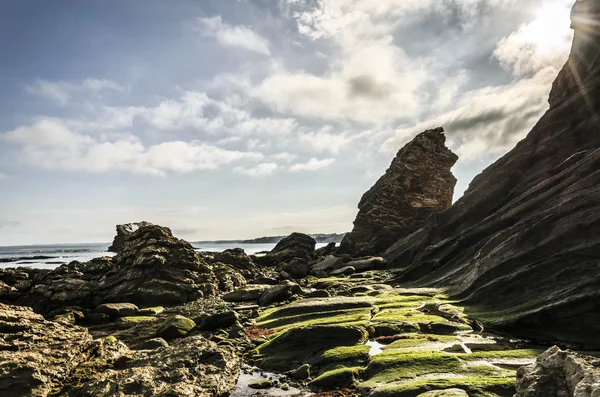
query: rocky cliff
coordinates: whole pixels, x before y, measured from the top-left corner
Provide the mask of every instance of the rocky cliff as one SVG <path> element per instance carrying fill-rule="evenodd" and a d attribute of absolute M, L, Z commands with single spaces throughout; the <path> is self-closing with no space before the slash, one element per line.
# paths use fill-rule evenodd
<path fill-rule="evenodd" d="M 359 203 L 359 212 L 356 218 L 352 232 L 346 235 L 341 244 L 340 253 L 351 253 L 357 255 L 373 255 L 382 253 L 397 240 L 413 232 L 424 225 L 428 217 L 451 206 L 456 180 L 450 170 L 459 158 L 445 146 L 445 138 L 442 128 L 422 132 L 401 149 L 386 172 L 369 191 L 364 194 Z"/>
<path fill-rule="evenodd" d="M 116 227 L 117 235 L 115 236 L 111 245 L 108 249 L 108 251 L 118 253 L 123 245 L 126 239 L 126 237 L 141 227 L 153 225 L 150 222 L 142 221 L 141 222 L 124 224 L 118 225 Z"/>
<path fill-rule="evenodd" d="M 395 243 L 384 255 L 392 267 L 405 268 L 396 282 L 420 285 L 449 287 L 450 292 L 464 301 L 481 320 L 493 327 L 529 337 L 578 343 L 599 348 L 600 316 L 600 223 L 600 61 L 598 57 L 600 38 L 600 5 L 598 1 L 578 1 L 573 9 L 574 44 L 569 60 L 558 76 L 550 95 L 550 108 L 524 140 L 511 151 L 476 177 L 463 197 L 449 209 L 431 218 L 425 227 Z"/>

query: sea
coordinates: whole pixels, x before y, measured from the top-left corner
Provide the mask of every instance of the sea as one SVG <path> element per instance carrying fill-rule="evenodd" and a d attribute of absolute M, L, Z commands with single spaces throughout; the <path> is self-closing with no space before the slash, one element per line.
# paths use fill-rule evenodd
<path fill-rule="evenodd" d="M 63 264 L 67 264 L 73 261 L 85 262 L 97 257 L 114 256 L 115 254 L 106 250 L 110 243 L 96 243 L 94 244 L 78 244 L 44 245 L 6 246 L 0 246 L 0 268 L 8 268 L 25 266 L 34 268 L 53 269 Z M 221 252 L 227 249 L 236 248 L 242 248 L 248 254 L 258 254 L 271 250 L 275 247 L 276 243 L 264 244 L 219 243 L 198 243 L 190 242 L 199 251 Z M 317 244 L 317 248 L 327 245 L 325 244 Z"/>

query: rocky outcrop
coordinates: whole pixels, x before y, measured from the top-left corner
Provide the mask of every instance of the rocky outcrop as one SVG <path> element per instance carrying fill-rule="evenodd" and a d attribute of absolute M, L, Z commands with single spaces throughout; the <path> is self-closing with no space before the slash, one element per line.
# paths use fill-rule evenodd
<path fill-rule="evenodd" d="M 524 140 L 474 179 L 464 196 L 448 210 L 431 218 L 425 227 L 395 243 L 384 255 L 392 267 L 406 268 L 396 281 L 403 284 L 447 287 L 455 297 L 462 298 L 467 306 L 477 308 L 473 312 L 486 326 L 526 337 L 583 344 L 591 348 L 600 346 L 597 336 L 600 332 L 600 266 L 600 136 L 598 130 L 600 123 L 600 60 L 598 56 L 600 39 L 600 4 L 592 1 L 578 1 L 574 10 L 575 37 L 570 58 L 554 84 L 550 98 L 550 108 Z"/>
<path fill-rule="evenodd" d="M 103 303 L 130 303 L 142 306 L 165 305 L 174 305 L 195 300 L 204 296 L 215 295 L 222 291 L 227 292 L 246 283 L 245 279 L 235 269 L 221 265 L 214 269 L 204 261 L 189 243 L 173 236 L 168 228 L 155 225 L 142 227 L 128 235 L 119 252 L 114 258 L 99 258 L 86 263 L 73 262 L 50 271 L 35 272 L 30 274 L 17 269 L 0 271 L 0 279 L 16 289 L 2 298 L 5 301 L 33 307 L 37 312 L 46 313 L 56 309 L 71 306 L 92 309 Z"/>
<path fill-rule="evenodd" d="M 555 346 L 545 352 L 537 358 L 535 363 L 519 369 L 517 373 L 517 392 L 514 397 L 539 397 L 554 396 L 577 397 L 591 397 L 600 395 L 600 359 L 581 355 L 568 351 L 563 351 Z"/>
<path fill-rule="evenodd" d="M 400 238 L 406 236 L 425 225 L 426 220 L 433 214 L 451 207 L 456 179 L 450 171 L 459 158 L 445 146 L 445 138 L 442 128 L 422 132 L 401 149 L 386 172 L 361 199 L 358 206 L 359 210 L 352 232 L 345 236 L 337 254 L 348 253 L 359 256 L 380 254 Z"/>
<path fill-rule="evenodd" d="M 255 261 L 262 266 L 276 266 L 277 270 L 285 272 L 295 278 L 301 278 L 306 276 L 310 268 L 310 262 L 318 257 L 315 251 L 316 242 L 313 238 L 305 234 L 299 233 L 294 233 L 283 239 L 277 244 L 273 250 L 263 256 L 255 257 Z"/>
<path fill-rule="evenodd" d="M 30 308 L 0 304 L 0 396 L 46 396 L 60 391 L 67 378 L 74 368 L 89 358 L 93 341 L 86 329 L 63 323 L 46 321 L 43 317 L 33 312 Z"/>
<path fill-rule="evenodd" d="M 114 237 L 113 242 L 109 248 L 108 247 L 108 251 L 118 253 L 123 245 L 127 237 L 132 233 L 141 227 L 153 225 L 150 222 L 142 221 L 141 222 L 124 224 L 118 225 L 116 227 L 117 235 Z"/>

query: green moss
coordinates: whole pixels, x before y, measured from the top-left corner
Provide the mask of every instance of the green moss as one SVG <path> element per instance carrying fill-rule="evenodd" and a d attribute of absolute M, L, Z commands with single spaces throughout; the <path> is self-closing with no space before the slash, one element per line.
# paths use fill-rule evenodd
<path fill-rule="evenodd" d="M 415 397 L 422 393 L 432 390 L 440 390 L 452 388 L 457 388 L 467 391 L 470 397 L 488 397 L 496 395 L 507 396 L 512 396 L 515 391 L 515 382 L 514 378 L 476 377 L 467 377 L 463 378 L 450 377 L 446 378 L 438 378 L 412 381 L 403 383 L 399 385 L 393 385 L 380 387 L 374 390 L 369 397 Z"/>
<path fill-rule="evenodd" d="M 477 351 L 467 355 L 461 355 L 461 359 L 462 358 L 466 360 L 497 359 L 531 359 L 535 358 L 539 355 L 544 352 L 544 350 L 536 349 L 518 349 L 516 350 L 510 350 L 488 351 Z"/>
<path fill-rule="evenodd" d="M 255 320 L 260 323 L 272 320 L 303 315 L 310 315 L 318 313 L 327 313 L 345 311 L 349 311 L 355 309 L 372 309 L 372 298 L 359 298 L 334 297 L 330 298 L 324 298 L 301 300 L 280 308 L 274 308 L 264 311 L 260 317 Z"/>
<path fill-rule="evenodd" d="M 339 311 L 327 312 L 320 312 L 304 314 L 295 316 L 285 317 L 264 321 L 259 320 L 255 325 L 259 327 L 280 330 L 286 329 L 292 327 L 297 327 L 315 325 L 327 325 L 331 324 L 350 325 L 355 325 L 359 323 L 364 326 L 371 316 L 370 309 L 348 309 Z"/>
<path fill-rule="evenodd" d="M 155 321 L 156 319 L 155 317 L 149 316 L 128 316 L 124 317 L 120 317 L 119 322 L 128 323 L 138 323 L 148 321 Z"/>
<path fill-rule="evenodd" d="M 456 356 L 451 354 L 434 351 L 424 351 L 414 352 L 403 350 L 385 350 L 382 354 L 372 357 L 368 365 L 367 370 L 368 380 L 365 384 L 371 384 L 388 383 L 418 376 L 436 373 L 456 373 L 460 371 L 462 367 L 462 361 Z"/>
<path fill-rule="evenodd" d="M 267 379 L 262 379 L 251 382 L 247 386 L 253 389 L 267 389 L 273 387 L 273 383 L 271 380 Z"/>
<path fill-rule="evenodd" d="M 342 346 L 332 349 L 328 350 L 323 353 L 318 361 L 319 364 L 323 366 L 328 365 L 333 363 L 346 362 L 359 362 L 368 359 L 368 355 L 370 347 L 366 345 L 359 345 L 355 346 Z"/>
<path fill-rule="evenodd" d="M 393 336 L 406 333 L 419 332 L 420 329 L 418 324 L 411 322 L 388 322 L 384 323 L 376 323 L 372 325 L 373 331 L 375 337 L 386 336 Z"/>
<path fill-rule="evenodd" d="M 354 367 L 348 368 L 344 367 L 325 372 L 308 384 L 310 387 L 322 390 L 331 390 L 351 386 L 359 376 L 362 368 L 358 367 Z"/>
<path fill-rule="evenodd" d="M 117 342 L 118 340 L 115 336 L 111 335 L 104 338 L 104 343 L 111 345 Z"/>
<path fill-rule="evenodd" d="M 392 349 L 404 349 L 427 348 L 433 350 L 434 345 L 458 343 L 459 341 L 457 337 L 452 335 L 429 335 L 418 333 L 409 333 L 407 334 L 400 335 L 401 339 L 396 340 L 384 348 L 385 350 Z"/>
<path fill-rule="evenodd" d="M 160 314 L 164 312 L 164 307 L 160 306 L 155 306 L 157 307 L 152 307 L 140 309 L 138 312 L 139 315 L 149 315 L 151 316 Z"/>

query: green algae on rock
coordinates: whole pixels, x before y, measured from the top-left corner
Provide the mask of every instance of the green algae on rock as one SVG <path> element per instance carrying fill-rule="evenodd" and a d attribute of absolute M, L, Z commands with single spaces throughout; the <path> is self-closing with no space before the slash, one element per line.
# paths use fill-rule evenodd
<path fill-rule="evenodd" d="M 169 318 L 163 322 L 157 331 L 157 336 L 162 337 L 167 340 L 185 336 L 196 326 L 195 322 L 192 320 L 183 316 L 177 315 L 176 316 Z"/>

